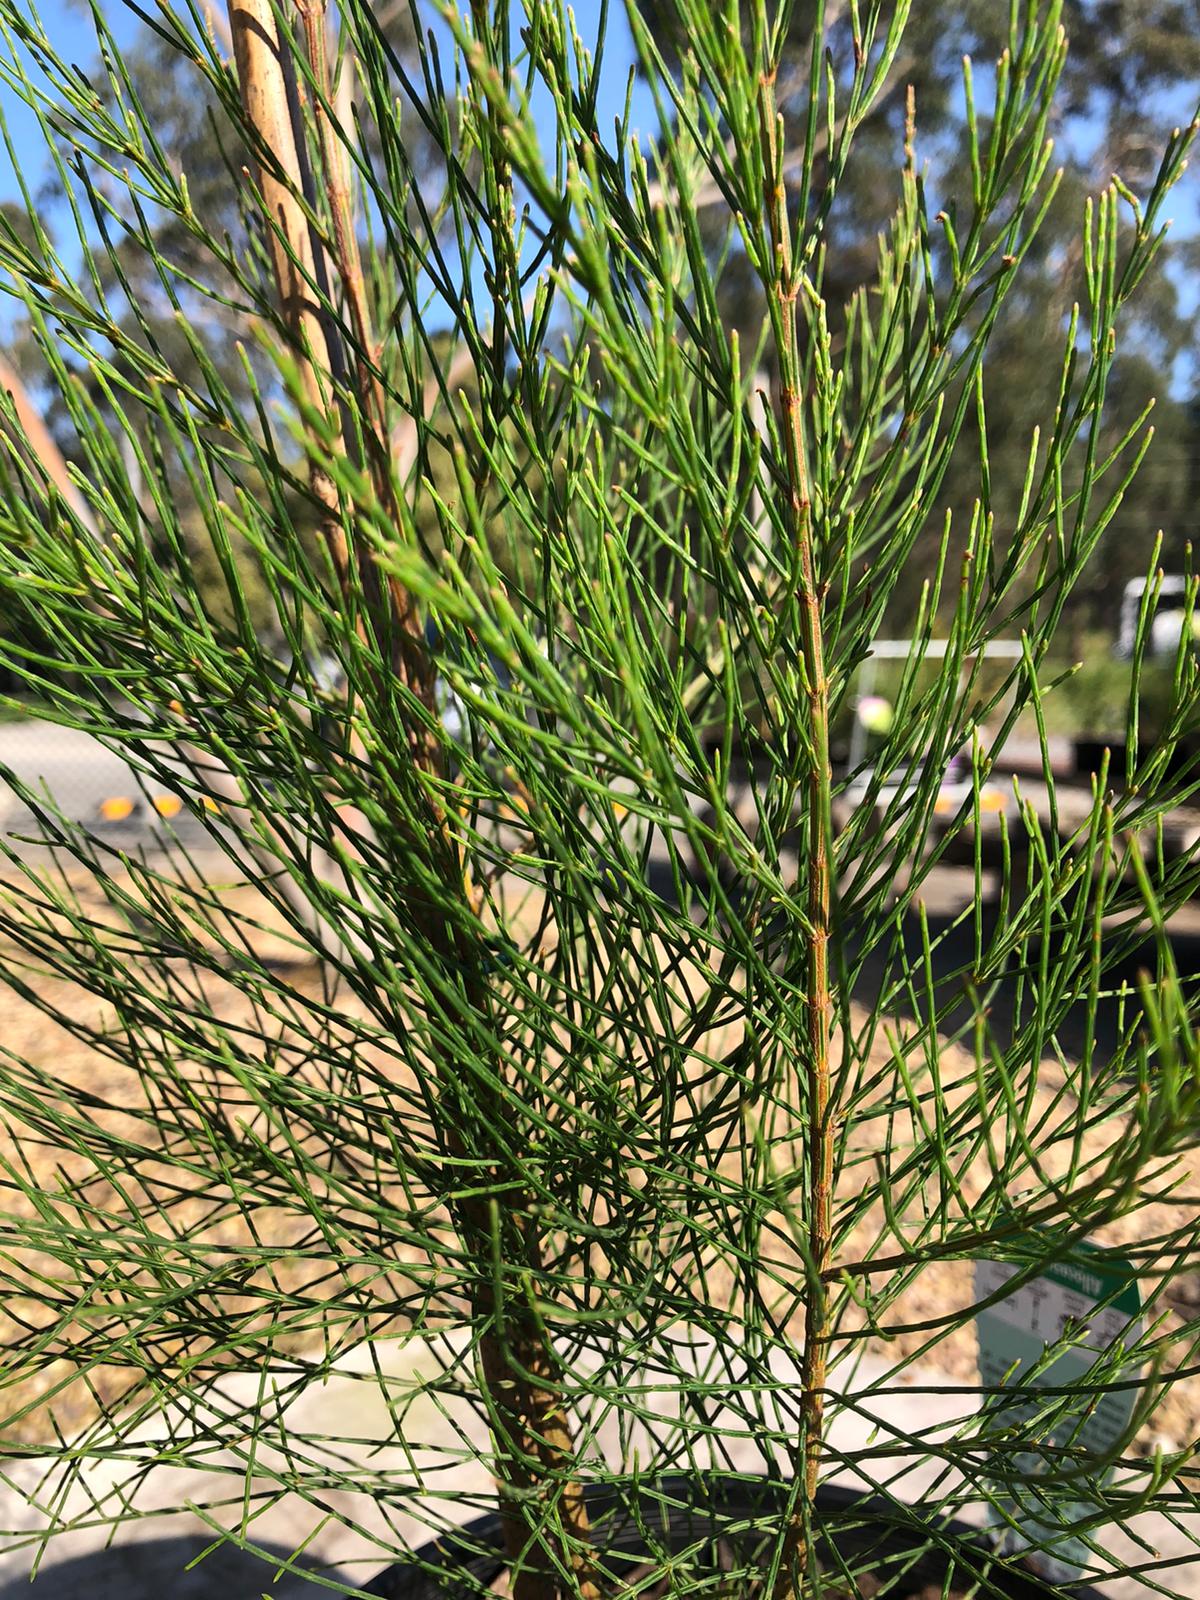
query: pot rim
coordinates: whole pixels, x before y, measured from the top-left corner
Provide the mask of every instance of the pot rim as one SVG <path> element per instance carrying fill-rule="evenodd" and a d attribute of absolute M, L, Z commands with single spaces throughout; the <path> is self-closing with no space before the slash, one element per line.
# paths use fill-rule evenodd
<path fill-rule="evenodd" d="M 388 1600 L 433 1600 L 437 1597 L 464 1597 L 493 1582 L 504 1569 L 502 1518 L 494 1510 L 424 1544 L 406 1560 L 390 1565 L 363 1586 L 366 1593 Z M 718 1473 L 668 1474 L 638 1480 L 638 1487 L 662 1511 L 673 1501 L 680 1507 L 680 1520 L 690 1515 L 736 1522 L 777 1509 L 784 1494 L 783 1485 L 761 1474 Z M 1085 1581 L 1061 1587 L 998 1553 L 980 1526 L 948 1517 L 938 1524 L 939 1543 L 928 1547 L 916 1568 L 915 1579 L 933 1582 L 946 1573 L 949 1563 L 944 1545 L 951 1544 L 986 1561 L 990 1570 L 979 1593 L 1000 1595 L 1009 1600 L 1043 1600 L 1060 1594 L 1074 1600 L 1108 1600 L 1102 1591 Z M 928 1509 L 932 1522 L 937 1508 L 890 1498 L 874 1489 L 826 1483 L 818 1488 L 816 1506 L 828 1512 L 855 1511 L 862 1518 L 874 1518 L 881 1531 L 880 1551 L 918 1545 L 914 1525 Z M 620 1504 L 623 1496 L 616 1483 L 587 1484 L 584 1497 L 594 1513 Z M 459 1573 L 472 1576 L 469 1587 L 454 1578 Z M 635 1481 L 630 1477 L 621 1481 L 626 1488 Z"/>

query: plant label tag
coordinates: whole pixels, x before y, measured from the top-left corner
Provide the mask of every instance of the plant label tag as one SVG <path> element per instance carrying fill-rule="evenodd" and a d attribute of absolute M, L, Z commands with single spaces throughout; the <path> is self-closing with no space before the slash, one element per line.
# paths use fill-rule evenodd
<path fill-rule="evenodd" d="M 1012 1438 L 1031 1423 L 1039 1448 L 1007 1458 L 1005 1493 L 988 1511 L 993 1527 L 1002 1527 L 1001 1548 L 1025 1554 L 1029 1565 L 1055 1583 L 1079 1580 L 1092 1559 L 1086 1544 L 1068 1531 L 1095 1507 L 1068 1501 L 1060 1488 L 1037 1482 L 1055 1473 L 1054 1446 L 1095 1455 L 1101 1480 L 1129 1425 L 1138 1392 L 1133 1388 L 1087 1390 L 1088 1373 L 1116 1346 L 1132 1346 L 1141 1335 L 1141 1299 L 1134 1266 L 1086 1243 L 1075 1246 L 1074 1260 L 1053 1265 L 977 1313 L 980 1381 L 994 1393 L 985 1402 Z M 974 1291 L 978 1302 L 997 1295 L 1021 1269 L 1003 1261 L 977 1262 Z M 1007 1399 L 1004 1391 L 1028 1393 L 1029 1400 Z M 1037 1394 L 1077 1387 L 1076 1394 Z M 1078 1471 L 1078 1453 L 1065 1465 Z"/>

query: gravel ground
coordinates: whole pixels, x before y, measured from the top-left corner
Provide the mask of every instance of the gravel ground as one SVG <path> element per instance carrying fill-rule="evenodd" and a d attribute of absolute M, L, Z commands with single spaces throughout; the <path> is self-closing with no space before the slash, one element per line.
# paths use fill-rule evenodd
<path fill-rule="evenodd" d="M 137 1076 L 77 1039 L 67 1028 L 49 1020 L 31 1000 L 0 984 L 0 1048 L 51 1073 L 59 1084 L 134 1112 L 147 1089 Z M 92 1368 L 87 1383 L 76 1381 L 68 1361 L 46 1362 L 33 1378 L 0 1362 L 0 1379 L 4 1384 L 5 1439 L 32 1442 L 49 1440 L 52 1429 L 69 1437 L 120 1396 L 124 1379 L 101 1367 Z M 920 1327 L 972 1302 L 970 1263 L 948 1262 L 926 1267 L 888 1317 L 904 1329 L 888 1340 L 873 1341 L 878 1354 L 916 1356 L 965 1384 L 976 1382 L 976 1351 L 971 1323 L 929 1348 L 929 1334 Z M 21 1166 L 37 1183 L 60 1189 L 92 1177 L 79 1153 L 15 1132 L 16 1120 L 0 1106 L 0 1162 Z M 1099 1234 L 1106 1242 L 1127 1244 L 1179 1226 L 1200 1212 L 1195 1151 L 1174 1172 L 1183 1185 L 1159 1203 L 1145 1205 Z M 1176 1381 L 1140 1437 L 1141 1447 L 1186 1445 L 1200 1437 L 1200 1378 Z M 1033 1102 L 1033 1124 L 1051 1128 L 1073 1109 L 1064 1098 L 1062 1070 L 1048 1063 L 1042 1068 Z M 98 1002 L 58 977 L 37 978 L 36 991 L 63 1018 L 97 1014 Z M 1200 1275 L 1181 1279 L 1159 1306 L 1168 1333 L 1200 1313 Z M 945 1081 L 960 1086 L 950 1092 L 949 1105 L 972 1093 L 970 1063 L 964 1052 L 948 1045 L 941 1059 Z M 887 1225 L 877 1210 L 861 1217 L 846 1248 L 850 1256 L 868 1251 Z M 284 965 L 296 954 L 280 928 L 263 915 L 259 950 Z M 982 1157 L 961 1173 L 962 1195 L 976 1200 L 990 1180 Z M 298 992 L 318 996 L 321 991 L 317 970 L 290 967 L 289 980 Z M 1113 1137 L 1113 1127 L 1099 1124 L 1084 1139 L 1083 1157 L 1100 1156 Z M 800 1259 L 780 1245 L 773 1265 L 780 1276 L 795 1281 Z M 861 1128 L 858 1146 L 867 1160 L 880 1145 L 882 1128 L 870 1124 Z M 214 1011 L 235 1022 L 242 1000 L 213 993 Z M 35 1203 L 10 1187 L 5 1210 L 33 1216 Z M 257 914 L 249 890 L 229 889 L 228 898 L 246 917 Z M 220 1223 L 230 1244 L 246 1236 L 241 1222 L 236 1217 Z M 883 1038 L 877 1042 L 869 1064 L 883 1071 L 890 1055 Z M 851 1199 L 860 1182 L 857 1169 L 847 1171 L 841 1199 Z M 1047 1160 L 1047 1179 L 1065 1162 L 1064 1154 Z M 903 1141 L 902 1119 L 892 1118 L 891 1138 Z M 1185 1364 L 1187 1344 L 1175 1348 L 1171 1364 Z M 0 964 L 12 953 L 0 937 Z M 709 1286 L 719 1298 L 723 1286 L 716 1279 Z M 206 1200 L 198 1190 L 194 1204 L 201 1210 Z M 793 1306 L 787 1318 L 795 1326 L 799 1320 Z M 21 1270 L 28 1270 L 32 1259 L 26 1251 Z M 121 1025 L 111 1007 L 106 1021 Z"/>

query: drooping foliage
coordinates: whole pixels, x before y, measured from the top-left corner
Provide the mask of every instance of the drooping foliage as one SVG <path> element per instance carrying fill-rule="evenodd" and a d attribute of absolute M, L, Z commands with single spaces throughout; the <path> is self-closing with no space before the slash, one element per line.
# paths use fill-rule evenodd
<path fill-rule="evenodd" d="M 844 1593 L 894 1524 L 929 1546 L 967 1503 L 1003 1507 L 1041 1456 L 1045 1544 L 1078 1534 L 1103 1570 L 1115 1521 L 1196 1507 L 1186 1451 L 1147 1460 L 1132 1443 L 1141 1421 L 1192 1359 L 1198 1325 L 1187 1311 L 1107 1350 L 1094 1382 L 1140 1396 L 1107 1478 L 1072 1427 L 1077 1395 L 1020 1382 L 920 1439 L 889 1426 L 885 1383 L 968 1338 L 971 1286 L 917 1315 L 910 1297 L 946 1264 L 999 1259 L 1024 1279 L 1132 1229 L 1136 1267 L 1154 1296 L 1196 1265 L 1187 1183 L 1200 1109 L 1200 1056 L 1164 922 L 1198 887 L 1195 851 L 1166 852 L 1161 823 L 1200 783 L 1173 747 L 1195 730 L 1196 664 L 1184 632 L 1160 748 L 1061 812 L 1046 744 L 1044 801 L 983 820 L 989 774 L 1020 714 L 1043 728 L 1050 646 L 1110 532 L 1147 441 L 1146 418 L 1111 403 L 1123 315 L 1152 268 L 1192 130 L 1168 138 L 1152 174 L 1074 207 L 1085 305 L 1045 340 L 1050 384 L 1008 522 L 992 517 L 988 371 L 1026 292 L 1059 185 L 1049 135 L 1066 60 L 1060 4 L 1012 8 L 995 63 L 963 77 L 970 178 L 954 211 L 932 209 L 922 178 L 921 97 L 896 146 L 886 229 L 848 312 L 823 288 L 841 245 L 835 206 L 910 50 L 905 8 L 851 7 L 853 63 L 829 76 L 819 29 L 794 88 L 792 13 L 677 0 L 670 62 L 635 9 L 629 19 L 662 115 L 654 149 L 597 123 L 602 39 L 581 40 L 565 6 L 445 8 L 402 55 L 367 4 L 230 7 L 231 60 L 194 14 L 154 10 L 160 45 L 225 119 L 246 227 L 226 237 L 203 218 L 109 36 L 101 90 L 16 0 L 0 0 L 6 81 L 37 111 L 77 222 L 80 275 L 41 228 L 2 230 L 0 261 L 70 427 L 74 490 L 67 496 L 10 407 L 0 502 L 0 605 L 18 624 L 0 659 L 65 725 L 93 732 L 182 807 L 154 853 L 115 850 L 24 789 L 54 855 L 10 847 L 0 920 L 6 982 L 94 1052 L 82 1081 L 4 1044 L 1 1055 L 9 1435 L 51 1463 L 34 1493 L 54 1530 L 137 1517 L 141 1485 L 172 1476 L 215 1533 L 298 1573 L 330 1521 L 353 1533 L 365 1571 L 498 1497 L 519 1600 L 612 1592 L 606 1531 L 640 1505 L 679 1501 L 678 1473 L 761 1472 L 763 1487 L 714 1574 L 706 1540 L 666 1557 L 648 1521 L 649 1589 Z M 919 606 L 894 716 L 862 771 L 834 771 L 830 737 L 896 593 L 920 574 Z M 731 326 L 713 276 L 712 186 L 758 308 L 751 327 Z M 818 1509 L 818 1482 L 849 1464 L 886 1496 L 867 1521 Z M 957 1554 L 957 1586 L 990 1588 L 1003 1555 L 972 1544 Z M 960 850 L 959 910 L 938 927 L 924 895 Z M 889 1499 L 898 1471 L 924 1462 L 938 1487 L 918 1510 Z M 375 1410 L 321 1411 L 320 1390 L 335 1375 Z M 837 1422 L 857 1415 L 879 1435 L 843 1462 Z M 248 339 L 214 353 L 206 330 L 233 308 Z M 138 307 L 179 297 L 170 348 Z M 1150 965 L 1138 989 L 1117 978 L 1150 929 Z M 947 810 L 946 766 L 965 749 L 969 774 Z M 755 787 L 738 794 L 734 753 L 756 752 Z M 988 647 L 1017 639 L 1019 658 L 993 673 Z M 325 1585 L 358 1593 L 345 1565 Z"/>

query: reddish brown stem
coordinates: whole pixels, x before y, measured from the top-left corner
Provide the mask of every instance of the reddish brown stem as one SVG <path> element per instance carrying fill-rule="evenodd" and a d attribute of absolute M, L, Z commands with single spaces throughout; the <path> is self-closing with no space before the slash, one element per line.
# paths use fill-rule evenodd
<path fill-rule="evenodd" d="M 817 562 L 803 414 L 802 374 L 796 304 L 800 278 L 792 259 L 791 230 L 783 172 L 783 135 L 776 109 L 773 79 L 768 76 L 761 83 L 760 118 L 766 179 L 765 205 L 775 263 L 772 315 L 779 365 L 781 432 L 784 446 L 789 518 L 797 560 L 801 648 L 809 709 L 806 844 L 804 857 L 807 958 L 807 1018 L 803 1057 L 809 1125 L 805 1161 L 809 1271 L 801 1377 L 803 1490 L 786 1530 L 773 1600 L 789 1600 L 800 1591 L 811 1563 L 809 1532 L 823 1451 L 825 1390 L 830 1327 L 828 1290 L 825 1281 L 831 1257 L 834 1156 L 831 1100 L 829 947 L 831 932 L 829 689 L 825 666 L 822 598 Z"/>

